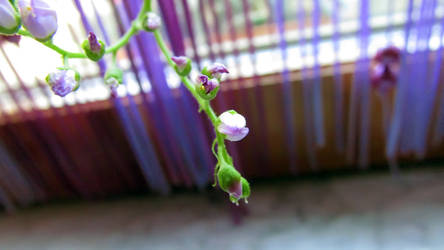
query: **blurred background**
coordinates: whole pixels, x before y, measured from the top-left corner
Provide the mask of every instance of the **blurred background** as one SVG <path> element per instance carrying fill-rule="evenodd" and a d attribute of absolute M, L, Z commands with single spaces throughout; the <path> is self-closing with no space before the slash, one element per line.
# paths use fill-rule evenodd
<path fill-rule="evenodd" d="M 444 0 L 177 0 L 153 1 L 154 8 L 163 18 L 162 34 L 175 55 L 184 55 L 193 59 L 192 80 L 203 67 L 215 62 L 226 64 L 231 74 L 222 82 L 218 97 L 213 101 L 217 114 L 233 108 L 246 117 L 250 133 L 241 143 L 227 143 L 236 167 L 252 184 L 252 195 L 248 204 L 232 205 L 223 191 L 211 188 L 215 161 L 209 148 L 215 132 L 171 68 L 167 67 L 151 33 L 141 33 L 117 54 L 118 64 L 124 71 L 124 85 L 118 88 L 116 97 L 112 97 L 102 77 L 111 58 L 106 57 L 98 63 L 73 58 L 69 63 L 82 74 L 81 89 L 63 98 L 54 95 L 44 81 L 46 75 L 62 64 L 61 56 L 31 39 L 23 37 L 18 44 L 0 38 L 0 200 L 3 211 L 0 217 L 0 249 L 442 249 L 443 244 L 441 224 L 444 213 L 444 167 L 444 82 L 441 75 L 444 31 Z M 108 45 L 112 45 L 127 30 L 142 4 L 142 0 L 47 0 L 57 10 L 59 27 L 53 42 L 68 51 L 80 51 L 80 44 L 91 30 Z M 395 77 L 389 90 L 376 87 L 374 77 L 380 59 L 374 56 L 389 47 L 399 49 L 399 59 L 392 70 Z"/>

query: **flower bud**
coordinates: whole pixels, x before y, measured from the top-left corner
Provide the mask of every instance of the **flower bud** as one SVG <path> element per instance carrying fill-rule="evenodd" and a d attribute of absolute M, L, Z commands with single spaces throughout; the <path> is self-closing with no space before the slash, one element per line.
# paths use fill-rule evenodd
<path fill-rule="evenodd" d="M 123 81 L 123 74 L 122 70 L 116 67 L 112 67 L 106 71 L 104 79 L 105 79 L 105 84 L 109 86 L 111 91 L 112 96 L 116 96 L 116 91 L 118 87 Z"/>
<path fill-rule="evenodd" d="M 240 174 L 233 166 L 227 165 L 224 162 L 217 174 L 218 181 L 219 185 L 223 191 L 229 193 L 230 197 L 233 197 L 237 200 L 241 198 L 242 196 L 242 187 L 241 176 Z"/>
<path fill-rule="evenodd" d="M 87 57 L 92 60 L 97 62 L 98 61 L 102 58 L 105 53 L 105 45 L 102 41 L 98 40 L 97 39 L 96 35 L 92 32 L 90 32 L 88 36 L 88 39 L 86 40 L 82 43 L 82 47 L 84 50 Z"/>
<path fill-rule="evenodd" d="M 249 132 L 249 130 L 246 126 L 246 121 L 244 117 L 233 110 L 230 110 L 223 113 L 219 116 L 220 123 L 217 127 L 218 132 L 219 132 L 225 135 L 227 140 L 232 141 L 239 141 L 243 139 Z"/>
<path fill-rule="evenodd" d="M 8 0 L 0 0 L 0 33 L 10 35 L 16 33 L 19 29 L 21 25 L 21 21 L 20 16 L 16 7 L 13 2 L 14 1 Z"/>
<path fill-rule="evenodd" d="M 210 79 L 205 75 L 200 75 L 197 77 L 196 84 L 196 90 L 199 96 L 206 100 L 211 100 L 215 98 L 219 90 L 219 81 L 216 79 Z"/>
<path fill-rule="evenodd" d="M 175 63 L 175 69 L 178 74 L 182 76 L 186 76 L 190 73 L 191 69 L 191 61 L 189 58 L 182 56 L 174 56 L 171 58 L 174 63 Z"/>
<path fill-rule="evenodd" d="M 145 17 L 143 21 L 143 28 L 147 31 L 152 32 L 156 30 L 160 27 L 162 23 L 161 19 L 156 13 L 152 12 L 148 12 Z"/>
<path fill-rule="evenodd" d="M 218 63 L 215 63 L 207 67 L 205 67 L 202 71 L 202 73 L 210 78 L 215 78 L 220 80 L 221 76 L 224 74 L 228 74 L 229 72 L 227 68 L 222 64 Z"/>
<path fill-rule="evenodd" d="M 58 27 L 57 22 L 57 16 L 55 10 L 51 9 L 49 5 L 45 1 L 41 0 L 19 0 L 18 4 L 19 4 L 23 26 L 31 33 L 33 37 L 40 41 L 44 42 L 50 40 L 55 33 Z"/>
<path fill-rule="evenodd" d="M 58 95 L 63 97 L 72 92 L 77 90 L 79 87 L 80 76 L 78 72 L 70 68 L 65 67 L 63 68 L 59 68 L 54 72 L 49 74 L 46 78 L 47 83 L 49 84 L 54 94 Z"/>

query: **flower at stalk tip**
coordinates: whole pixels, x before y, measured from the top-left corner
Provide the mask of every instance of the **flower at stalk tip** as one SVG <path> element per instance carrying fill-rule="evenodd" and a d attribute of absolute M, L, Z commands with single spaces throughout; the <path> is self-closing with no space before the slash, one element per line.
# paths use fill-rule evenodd
<path fill-rule="evenodd" d="M 54 72 L 50 73 L 46 78 L 47 83 L 49 84 L 54 94 L 58 95 L 63 97 L 72 92 L 77 90 L 79 87 L 80 76 L 78 72 L 70 68 L 59 68 Z"/>
<path fill-rule="evenodd" d="M 8 0 L 0 0 L 0 33 L 3 34 L 11 35 L 17 32 L 19 29 L 21 25 L 21 21 L 20 16 L 16 7 L 13 2 L 14 1 Z"/>
<path fill-rule="evenodd" d="M 229 194 L 229 198 L 233 203 L 238 204 L 239 199 L 245 199 L 245 203 L 250 194 L 250 188 L 249 184 L 232 165 L 222 162 L 220 168 L 217 173 L 217 178 L 219 185 L 221 189 Z"/>
<path fill-rule="evenodd" d="M 90 59 L 97 62 L 98 61 L 102 58 L 105 53 L 105 44 L 101 41 L 97 39 L 96 35 L 92 32 L 90 32 L 88 36 L 88 39 L 83 42 L 82 45 L 83 50 L 84 48 L 85 53 L 89 59 Z"/>
<path fill-rule="evenodd" d="M 162 23 L 161 19 L 156 13 L 152 12 L 148 12 L 145 17 L 143 22 L 143 26 L 145 30 L 152 32 L 156 30 L 160 27 Z"/>
<path fill-rule="evenodd" d="M 371 83 L 374 88 L 379 90 L 380 92 L 384 93 L 392 89 L 396 84 L 399 71 L 400 63 L 401 51 L 397 48 L 391 45 L 390 47 L 380 50 L 375 56 L 372 61 L 371 72 L 370 76 L 371 78 Z"/>
<path fill-rule="evenodd" d="M 228 74 L 229 72 L 225 65 L 219 63 L 215 63 L 211 65 L 207 67 L 206 67 L 202 70 L 202 74 L 206 75 L 211 78 L 215 78 L 220 80 L 221 76 L 224 74 Z"/>
<path fill-rule="evenodd" d="M 182 76 L 186 76 L 190 73 L 191 69 L 191 60 L 188 58 L 184 56 L 174 56 L 170 58 L 175 64 L 175 69 L 178 74 Z"/>
<path fill-rule="evenodd" d="M 31 33 L 33 37 L 40 41 L 44 42 L 50 40 L 57 30 L 57 15 L 55 10 L 51 9 L 49 5 L 45 1 L 41 0 L 19 0 L 18 3 L 20 10 L 23 26 Z"/>
<path fill-rule="evenodd" d="M 249 128 L 246 127 L 246 121 L 244 117 L 233 110 L 228 110 L 230 111 L 226 111 L 219 116 L 220 123 L 217 127 L 218 132 L 219 132 L 225 135 L 227 140 L 232 141 L 239 141 L 243 139 L 249 132 Z"/>

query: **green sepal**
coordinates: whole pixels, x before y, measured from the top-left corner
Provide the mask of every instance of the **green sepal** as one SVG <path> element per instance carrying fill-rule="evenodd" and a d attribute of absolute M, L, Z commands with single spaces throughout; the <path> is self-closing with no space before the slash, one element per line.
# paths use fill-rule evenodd
<path fill-rule="evenodd" d="M 242 189 L 242 194 L 241 199 L 243 198 L 247 202 L 246 198 L 247 199 L 250 195 L 250 191 L 251 192 L 249 183 L 245 178 L 241 177 Z"/>
<path fill-rule="evenodd" d="M 229 187 L 230 187 L 236 182 L 241 181 L 241 176 L 239 172 L 232 166 L 225 164 L 227 163 L 221 162 L 221 164 L 217 173 L 217 174 L 219 185 L 223 191 L 228 192 L 229 192 Z"/>
<path fill-rule="evenodd" d="M 212 100 L 216 97 L 219 90 L 220 86 L 217 87 L 211 91 L 207 94 L 205 89 L 204 89 L 203 85 L 196 85 L 196 91 L 200 97 L 208 101 Z"/>
<path fill-rule="evenodd" d="M 120 68 L 116 67 L 110 67 L 106 72 L 104 77 L 105 81 L 106 84 L 108 79 L 114 78 L 120 85 L 123 81 L 123 72 Z"/>
<path fill-rule="evenodd" d="M 187 63 L 184 69 L 181 72 L 180 70 L 176 64 L 174 66 L 175 71 L 181 76 L 185 76 L 189 75 L 189 72 L 190 74 L 192 68 L 191 64 L 191 60 L 189 59 L 187 59 Z"/>
<path fill-rule="evenodd" d="M 212 79 L 211 73 L 208 71 L 207 66 L 206 66 L 202 69 L 201 74 L 205 75 L 209 78 Z"/>
<path fill-rule="evenodd" d="M 82 43 L 82 47 L 85 52 L 86 56 L 93 61 L 97 62 L 98 61 L 104 56 L 105 52 L 105 45 L 102 40 L 97 40 L 101 47 L 99 52 L 95 52 L 91 51 L 89 42 L 90 41 L 86 40 Z"/>

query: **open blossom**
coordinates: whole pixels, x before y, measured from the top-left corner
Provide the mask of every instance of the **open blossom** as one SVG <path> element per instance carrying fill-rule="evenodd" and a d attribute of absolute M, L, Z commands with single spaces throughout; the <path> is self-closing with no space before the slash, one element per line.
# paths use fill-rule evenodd
<path fill-rule="evenodd" d="M 162 23 L 161 19 L 156 13 L 152 12 L 148 12 L 147 14 L 143 25 L 147 31 L 154 31 L 158 29 L 161 25 Z"/>
<path fill-rule="evenodd" d="M 5 34 L 12 34 L 16 33 L 18 29 L 19 29 L 21 24 L 20 17 L 16 9 L 9 0 L 0 0 L 0 33 Z"/>
<path fill-rule="evenodd" d="M 381 91 L 386 91 L 394 87 L 397 81 L 399 70 L 401 53 L 399 49 L 392 46 L 379 51 L 375 56 L 373 60 L 371 72 L 371 82 L 373 86 L 377 89 Z"/>
<path fill-rule="evenodd" d="M 225 65 L 219 63 L 215 63 L 209 66 L 204 69 L 204 74 L 210 77 L 211 78 L 215 78 L 220 79 L 223 74 L 228 74 L 229 72 Z"/>
<path fill-rule="evenodd" d="M 243 139 L 249 132 L 249 130 L 246 126 L 246 121 L 244 117 L 233 110 L 231 110 L 223 113 L 219 116 L 220 124 L 217 128 L 218 131 L 226 136 L 226 139 L 230 141 L 239 141 Z"/>
<path fill-rule="evenodd" d="M 80 77 L 78 73 L 72 69 L 61 68 L 59 69 L 58 70 L 54 72 L 49 74 L 46 78 L 47 83 L 51 86 L 52 91 L 57 95 L 63 97 L 72 92 L 78 89 Z"/>
<path fill-rule="evenodd" d="M 58 26 L 57 23 L 57 16 L 55 10 L 51 9 L 49 5 L 45 1 L 41 0 L 19 0 L 18 2 L 24 27 L 37 39 L 41 41 L 45 41 L 50 40 L 56 31 Z"/>
<path fill-rule="evenodd" d="M 175 69 L 178 74 L 182 76 L 185 76 L 189 74 L 191 70 L 191 60 L 188 58 L 184 56 L 174 56 L 170 58 L 175 64 Z"/>

